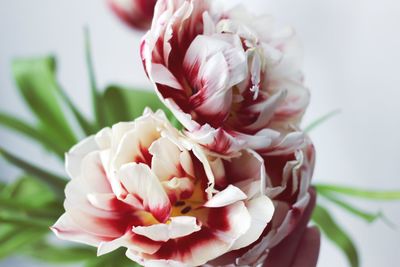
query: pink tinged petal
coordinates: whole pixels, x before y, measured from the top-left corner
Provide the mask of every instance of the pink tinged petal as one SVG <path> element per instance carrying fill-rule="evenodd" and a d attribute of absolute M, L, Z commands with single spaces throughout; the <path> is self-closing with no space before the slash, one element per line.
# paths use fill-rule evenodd
<path fill-rule="evenodd" d="M 237 155 L 240 150 L 244 148 L 247 140 L 243 140 L 236 132 L 234 136 L 221 128 L 216 129 L 205 123 L 200 129 L 190 132 L 186 132 L 186 135 L 211 151 L 219 153 L 225 155 Z"/>
<path fill-rule="evenodd" d="M 181 166 L 186 174 L 190 175 L 190 176 L 194 177 L 195 174 L 194 169 L 193 163 L 189 152 L 185 150 L 180 153 L 180 162 Z"/>
<path fill-rule="evenodd" d="M 276 206 L 275 213 L 273 219 L 270 223 L 272 225 L 272 229 L 267 235 L 263 237 L 261 241 L 244 254 L 241 257 L 238 262 L 239 264 L 244 265 L 249 264 L 262 255 L 264 255 L 267 250 L 272 248 L 282 243 L 282 240 L 286 238 L 291 232 L 295 233 L 294 228 L 298 226 L 300 220 L 305 220 L 306 224 L 310 218 L 304 218 L 305 210 L 307 207 L 312 210 L 313 204 L 315 200 L 315 194 L 309 202 L 310 197 L 305 198 L 303 203 L 293 207 L 290 211 L 288 208 L 283 207 L 283 209 L 278 205 Z M 283 259 L 281 256 L 282 252 L 275 255 L 278 262 Z M 273 262 L 276 260 L 270 258 L 266 258 L 268 262 Z M 271 267 L 276 266 L 276 263 L 271 265 Z M 310 216 L 307 213 L 306 216 Z"/>
<path fill-rule="evenodd" d="M 149 116 L 153 114 L 149 114 L 146 116 L 140 118 L 147 118 L 145 119 L 139 119 L 134 122 L 134 128 L 124 133 L 119 141 L 117 148 L 113 157 L 112 166 L 114 170 L 118 170 L 123 164 L 131 162 L 144 163 L 150 166 L 151 162 L 151 156 L 149 153 L 149 148 L 153 141 L 160 137 L 160 134 L 157 128 L 159 126 L 155 120 Z"/>
<path fill-rule="evenodd" d="M 180 216 L 176 217 L 172 217 L 168 224 L 157 224 L 149 226 L 145 226 L 133 227 L 132 231 L 137 234 L 144 236 L 152 240 L 165 242 L 171 239 L 181 238 L 182 237 L 187 236 L 193 233 L 201 230 L 201 226 L 197 224 L 196 218 L 188 216 Z"/>
<path fill-rule="evenodd" d="M 247 198 L 246 194 L 241 191 L 238 187 L 231 185 L 230 185 L 222 191 L 213 196 L 213 197 L 204 204 L 204 207 L 213 208 L 222 207 L 230 205 L 238 201 L 244 200 Z"/>
<path fill-rule="evenodd" d="M 66 240 L 86 244 L 92 246 L 97 246 L 103 241 L 107 241 L 112 239 L 110 238 L 91 234 L 85 231 L 77 224 L 71 219 L 68 213 L 64 213 L 50 229 L 54 232 L 57 237 L 63 240 Z"/>
<path fill-rule="evenodd" d="M 308 233 L 307 227 L 315 205 L 315 191 L 310 188 L 310 200 L 304 208 L 299 212 L 297 211 L 296 220 L 291 223 L 293 223 L 292 230 L 289 235 L 286 235 L 284 239 L 271 248 L 267 259 L 265 262 L 265 266 L 275 266 L 292 267 L 298 261 L 297 263 L 303 262 L 306 265 L 297 265 L 300 266 L 315 267 L 316 261 L 319 255 L 311 255 L 314 253 L 318 253 L 319 243 L 317 239 L 320 236 L 315 232 L 311 232 L 312 235 L 310 239 L 304 235 Z M 307 254 L 303 255 L 299 254 L 300 250 Z M 287 257 L 281 257 L 282 253 L 286 253 Z M 308 244 L 302 242 L 310 241 L 312 242 Z M 308 249 L 302 247 L 309 245 Z"/>
<path fill-rule="evenodd" d="M 130 203 L 123 201 L 119 200 L 113 193 L 103 194 L 92 193 L 87 195 L 87 198 L 90 204 L 94 207 L 101 210 L 110 211 L 121 212 L 119 213 L 128 212 L 132 212 L 139 209 L 144 207 L 132 205 Z"/>
<path fill-rule="evenodd" d="M 256 104 L 249 107 L 247 111 L 253 113 L 259 114 L 256 121 L 248 126 L 245 127 L 246 130 L 251 131 L 255 131 L 266 127 L 274 115 L 276 110 L 279 106 L 284 100 L 287 95 L 287 91 L 283 90 L 279 92 L 268 98 L 264 101 Z"/>
<path fill-rule="evenodd" d="M 183 2 L 176 3 L 174 12 L 171 17 L 167 22 L 167 24 L 165 27 L 165 32 L 163 38 L 163 47 L 164 61 L 167 67 L 168 66 L 170 53 L 172 49 L 170 43 L 174 37 L 176 42 L 182 42 L 181 37 L 179 34 L 179 28 L 183 26 L 180 26 L 185 23 L 186 20 L 190 20 L 194 9 L 192 2 L 185 1 Z"/>
<path fill-rule="evenodd" d="M 320 245 L 321 238 L 319 229 L 316 227 L 311 227 L 306 230 L 302 238 L 298 247 L 293 265 L 290 267 L 313 267 L 317 266 L 318 259 L 319 255 Z"/>
<path fill-rule="evenodd" d="M 243 202 L 240 201 L 227 207 L 210 209 L 209 216 L 207 222 L 207 226 L 203 226 L 201 230 L 187 236 L 167 241 L 157 252 L 152 255 L 144 255 L 144 262 L 141 263 L 147 266 L 146 261 L 161 260 L 170 260 L 183 263 L 189 266 L 198 266 L 204 264 L 209 261 L 228 252 L 235 241 L 249 229 L 251 220 L 250 216 Z"/>
<path fill-rule="evenodd" d="M 79 175 L 81 171 L 82 161 L 85 156 L 89 153 L 98 149 L 98 146 L 93 136 L 92 136 L 85 139 L 76 145 L 72 147 L 68 153 L 66 153 L 65 166 L 67 173 L 69 177 L 74 178 Z"/>
<path fill-rule="evenodd" d="M 240 133 L 241 132 L 234 132 L 234 138 L 240 142 L 244 143 L 249 148 L 258 151 L 266 150 L 269 151 L 269 148 L 274 144 L 281 134 L 277 131 L 270 129 L 263 129 L 252 135 Z"/>
<path fill-rule="evenodd" d="M 204 150 L 198 146 L 194 144 L 190 144 L 192 145 L 191 150 L 196 158 L 201 162 L 203 168 L 207 178 L 208 182 L 208 186 L 205 191 L 207 195 L 207 198 L 210 199 L 214 193 L 216 193 L 215 188 L 214 190 L 215 182 L 215 178 L 208 160 L 207 155 L 206 155 Z"/>
<path fill-rule="evenodd" d="M 294 121 L 293 123 L 297 123 L 296 119 L 298 120 L 304 112 L 308 105 L 310 100 L 310 93 L 308 88 L 304 87 L 302 83 L 295 81 L 284 80 L 280 80 L 279 83 L 273 83 L 278 88 L 284 88 L 287 90 L 288 94 L 284 102 L 279 106 L 275 112 L 275 116 L 277 121 L 281 120 L 285 120 Z"/>
<path fill-rule="evenodd" d="M 247 202 L 246 205 L 247 208 L 251 217 L 251 224 L 248 231 L 237 240 L 236 241 L 231 249 L 234 250 L 242 248 L 247 246 L 255 242 L 260 237 L 267 225 L 271 220 L 275 210 L 273 202 L 266 196 L 262 195 Z"/>
<path fill-rule="evenodd" d="M 279 227 L 274 228 L 276 229 L 276 233 L 272 239 L 271 240 L 269 246 L 271 247 L 275 246 L 281 242 L 285 237 L 291 233 L 298 222 L 305 209 L 306 209 L 310 202 L 310 196 L 311 195 L 307 194 L 299 201 L 293 205 L 291 209 L 287 214 L 284 219 L 279 226 Z"/>
<path fill-rule="evenodd" d="M 271 146 L 267 148 L 259 148 L 258 151 L 261 155 L 266 155 L 270 156 L 275 155 L 283 155 L 292 153 L 297 149 L 302 148 L 303 145 L 304 147 L 305 141 L 305 134 L 302 132 L 297 131 L 299 132 L 291 132 L 279 138 L 276 138 L 274 144 Z"/>
<path fill-rule="evenodd" d="M 168 181 L 163 181 L 162 184 L 165 190 L 168 195 L 171 202 L 174 202 L 179 199 L 183 199 L 190 198 L 194 191 L 194 184 L 192 179 L 188 178 L 179 178 L 175 177 Z"/>
<path fill-rule="evenodd" d="M 166 106 L 173 114 L 184 127 L 186 129 L 189 131 L 194 131 L 199 128 L 201 127 L 192 117 L 192 115 L 185 113 L 176 103 L 173 99 L 169 98 L 168 99 L 164 99 L 164 103 Z"/>
<path fill-rule="evenodd" d="M 209 120 L 213 120 L 220 121 L 225 119 L 230 109 L 232 98 L 232 92 L 228 86 L 229 78 L 229 72 L 227 63 L 222 53 L 218 53 L 208 59 L 207 63 L 203 63 L 202 67 L 198 75 L 200 80 L 196 81 L 194 85 L 198 91 L 197 93 L 190 97 L 190 103 L 197 112 L 205 116 L 210 117 Z M 214 120 L 213 116 L 217 117 Z"/>
<path fill-rule="evenodd" d="M 166 181 L 173 177 L 181 177 L 187 175 L 184 173 L 180 163 L 181 158 L 181 150 L 170 140 L 166 137 L 161 137 L 153 143 L 149 149 L 149 152 L 153 155 L 152 162 L 152 170 L 157 178 L 161 181 Z"/>
<path fill-rule="evenodd" d="M 258 52 L 256 51 L 254 51 L 252 57 L 251 65 L 250 70 L 252 87 L 249 89 L 254 93 L 253 98 L 253 100 L 256 100 L 258 98 L 259 92 L 259 88 L 261 80 L 261 71 L 262 65 L 260 56 Z"/>
<path fill-rule="evenodd" d="M 97 257 L 111 252 L 121 247 L 125 247 L 136 251 L 140 253 L 144 253 L 153 254 L 161 247 L 161 243 L 153 241 L 143 236 L 137 235 L 131 232 L 127 232 L 127 233 L 120 237 L 111 241 L 107 242 L 103 242 L 98 246 Z"/>
<path fill-rule="evenodd" d="M 104 168 L 103 163 L 101 160 L 101 152 L 97 151 L 96 152 L 92 152 L 88 154 L 84 157 L 82 161 L 81 174 L 77 179 L 80 183 L 86 185 L 82 188 L 87 188 L 87 193 L 91 192 L 102 193 L 112 193 L 111 185 Z"/>
<path fill-rule="evenodd" d="M 120 180 L 129 193 L 141 199 L 146 210 L 152 213 L 155 218 L 161 222 L 165 222 L 168 218 L 171 210 L 171 203 L 160 182 L 147 165 L 132 163 L 123 165 L 118 173 L 118 176 Z"/>
<path fill-rule="evenodd" d="M 102 150 L 107 149 L 111 147 L 112 134 L 112 130 L 111 129 L 107 127 L 99 131 L 95 136 L 95 140 L 98 145 L 99 149 Z"/>
<path fill-rule="evenodd" d="M 209 159 L 209 163 L 215 178 L 215 184 L 217 188 L 223 188 L 228 184 L 228 180 L 226 178 L 226 174 L 223 159 L 219 158 L 220 157 L 216 157 L 213 159 Z"/>
<path fill-rule="evenodd" d="M 114 213 L 114 214 L 109 212 L 108 217 L 105 211 L 98 210 L 98 214 L 94 214 L 94 206 L 92 210 L 87 209 L 87 205 L 83 205 L 81 209 L 74 204 L 72 204 L 67 200 L 64 205 L 66 211 L 74 222 L 77 225 L 86 232 L 92 235 L 98 236 L 102 236 L 110 238 L 115 238 L 119 236 L 125 232 L 127 226 L 124 221 L 122 225 L 121 217 Z"/>
<path fill-rule="evenodd" d="M 159 64 L 154 64 L 154 62 L 151 66 L 149 76 L 150 74 L 150 77 L 154 83 L 159 84 L 165 85 L 173 89 L 182 90 L 183 90 L 182 86 L 181 85 L 174 75 L 163 65 Z"/>

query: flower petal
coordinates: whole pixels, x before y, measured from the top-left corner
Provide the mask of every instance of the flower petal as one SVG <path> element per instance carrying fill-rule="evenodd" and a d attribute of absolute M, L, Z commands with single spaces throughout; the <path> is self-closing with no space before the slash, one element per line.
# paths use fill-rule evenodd
<path fill-rule="evenodd" d="M 203 205 L 204 207 L 213 208 L 222 207 L 227 206 L 234 203 L 238 201 L 244 200 L 247 198 L 246 194 L 241 191 L 238 187 L 231 185 L 230 185 L 222 191 L 218 193 L 215 195 Z"/>
<path fill-rule="evenodd" d="M 134 163 L 129 163 L 124 165 L 123 165 L 118 173 L 118 177 L 128 192 L 141 200 L 146 210 L 152 213 L 155 218 L 161 222 L 165 222 L 168 218 L 171 210 L 171 203 L 160 182 L 147 165 Z"/>
<path fill-rule="evenodd" d="M 187 236 L 191 234 L 200 230 L 201 228 L 197 223 L 195 217 L 185 216 L 179 216 L 177 217 L 172 217 L 168 224 L 157 224 L 149 226 L 142 227 L 142 226 L 137 227 L 133 227 L 132 231 L 137 234 L 144 236 L 152 240 L 157 241 L 161 241 L 165 242 L 169 240 L 182 237 Z"/>
<path fill-rule="evenodd" d="M 81 164 L 84 157 L 89 153 L 98 149 L 98 146 L 93 136 L 92 136 L 85 139 L 76 145 L 72 147 L 68 153 L 66 153 L 65 166 L 67 173 L 69 177 L 73 178 L 79 175 L 81 171 Z"/>

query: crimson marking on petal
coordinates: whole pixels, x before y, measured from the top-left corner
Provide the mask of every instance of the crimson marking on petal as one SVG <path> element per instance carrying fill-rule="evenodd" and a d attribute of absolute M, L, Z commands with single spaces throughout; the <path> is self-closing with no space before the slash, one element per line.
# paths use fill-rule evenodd
<path fill-rule="evenodd" d="M 220 208 L 210 208 L 207 223 L 208 227 L 215 230 L 223 231 L 227 231 L 230 229 L 230 225 L 228 217 L 228 209 L 227 207 L 224 207 Z"/>
<path fill-rule="evenodd" d="M 85 232 L 87 231 L 81 230 L 65 230 L 61 228 L 53 226 L 49 228 L 51 229 L 51 230 L 59 235 L 79 235 L 86 234 L 90 236 L 92 235 L 92 234 Z M 114 238 L 112 237 L 108 237 L 100 236 L 96 235 L 96 237 L 105 242 L 108 242 L 114 240 Z"/>
<path fill-rule="evenodd" d="M 155 209 L 152 209 L 151 211 L 147 208 L 148 212 L 149 210 L 155 218 L 162 223 L 166 222 L 169 218 L 172 209 L 171 205 L 164 205 L 166 206 L 162 206 Z"/>
<path fill-rule="evenodd" d="M 141 155 L 137 155 L 134 159 L 134 162 L 138 163 L 142 163 L 148 165 L 150 168 L 151 166 L 151 164 L 153 155 L 149 152 L 148 148 L 143 147 L 142 144 L 139 144 L 139 147 Z"/>
<path fill-rule="evenodd" d="M 108 219 L 110 218 L 95 218 L 95 223 L 100 227 L 109 228 L 113 229 L 118 232 L 122 235 L 132 228 L 132 226 L 141 226 L 143 225 L 143 221 L 136 215 L 132 212 L 127 212 L 119 214 L 116 218 Z"/>
<path fill-rule="evenodd" d="M 113 211 L 122 212 L 132 212 L 136 210 L 133 206 L 129 205 L 115 197 L 115 198 L 112 199 L 110 203 L 111 208 Z"/>
<path fill-rule="evenodd" d="M 191 235 L 175 239 L 171 239 L 164 243 L 163 243 L 161 247 L 155 254 L 151 255 L 152 257 L 160 259 L 171 259 L 180 260 L 184 261 L 186 257 L 191 257 L 191 251 L 195 248 L 203 245 L 209 242 L 216 238 L 214 231 L 208 228 L 204 227 L 199 231 L 191 234 Z"/>
<path fill-rule="evenodd" d="M 136 245 L 138 246 L 142 245 L 143 246 L 155 246 L 160 245 L 161 242 L 152 240 L 144 236 L 133 233 L 130 231 L 132 234 L 130 238 L 130 241 Z"/>

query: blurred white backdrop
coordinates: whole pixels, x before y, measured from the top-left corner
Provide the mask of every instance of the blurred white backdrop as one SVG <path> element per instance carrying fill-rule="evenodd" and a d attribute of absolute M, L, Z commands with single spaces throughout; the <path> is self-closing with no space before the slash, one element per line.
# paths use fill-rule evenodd
<path fill-rule="evenodd" d="M 270 13 L 283 23 L 293 25 L 302 39 L 305 49 L 304 69 L 307 83 L 312 93 L 312 101 L 304 120 L 305 125 L 327 112 L 339 108 L 342 113 L 314 130 L 311 135 L 317 150 L 317 164 L 314 181 L 358 186 L 373 189 L 400 189 L 400 155 L 400 87 L 400 2 L 396 0 L 296 0 L 241 0 L 256 13 Z M 99 85 L 104 86 L 112 82 L 135 85 L 142 88 L 150 88 L 140 63 L 138 48 L 141 34 L 133 32 L 120 23 L 109 11 L 104 1 L 90 0 L 37 0 L 33 1 L 19 0 L 0 0 L 0 109 L 31 119 L 29 112 L 22 103 L 15 88 L 10 70 L 10 61 L 16 57 L 53 53 L 57 56 L 59 64 L 59 79 L 71 97 L 86 114 L 91 113 L 87 75 L 84 62 L 83 45 L 83 26 L 88 25 L 91 31 L 94 59 Z M 354 239 L 360 251 L 362 267 L 374 267 L 379 266 L 394 267 L 399 266 L 392 259 L 400 254 L 400 229 L 391 229 L 381 222 L 369 225 L 354 218 L 332 206 L 332 212 Z M 62 171 L 62 167 L 39 148 L 0 128 L 0 145 L 49 168 Z M 347 266 L 345 257 L 325 239 L 322 244 L 319 267 L 338 267 Z M 400 225 L 399 203 L 373 203 L 362 201 L 354 201 L 360 207 L 372 210 L 382 210 L 395 224 Z M 19 172 L 0 159 L 1 179 L 12 180 Z M 15 258 L 0 262 L 0 266 L 44 266 Z M 229 4 L 241 2 L 225 0 Z"/>

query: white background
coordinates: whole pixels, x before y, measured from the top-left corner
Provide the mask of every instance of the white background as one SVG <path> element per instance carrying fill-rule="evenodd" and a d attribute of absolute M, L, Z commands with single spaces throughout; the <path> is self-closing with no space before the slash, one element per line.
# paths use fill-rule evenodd
<path fill-rule="evenodd" d="M 306 81 L 312 92 L 312 102 L 304 120 L 304 125 L 332 110 L 339 108 L 343 112 L 311 133 L 318 153 L 315 181 L 351 185 L 374 189 L 400 189 L 400 140 L 400 65 L 400 3 L 395 0 L 295 0 L 242 0 L 248 7 L 258 13 L 269 12 L 285 24 L 294 25 L 304 44 Z M 139 61 L 138 48 L 141 34 L 133 32 L 119 23 L 110 13 L 103 1 L 87 0 L 37 0 L 33 1 L 15 0 L 0 0 L 0 108 L 31 120 L 30 113 L 22 103 L 13 83 L 9 66 L 13 57 L 55 53 L 59 61 L 59 78 L 70 96 L 86 114 L 90 114 L 88 82 L 84 63 L 82 29 L 84 25 L 89 25 L 92 34 L 94 59 L 100 86 L 115 82 L 150 88 Z M 331 208 L 337 219 L 352 236 L 360 250 L 362 267 L 374 267 L 379 266 L 398 267 L 396 259 L 400 252 L 400 229 L 391 229 L 381 222 L 368 225 L 334 207 Z M 39 164 L 55 170 L 63 170 L 61 166 L 39 148 L 0 128 L 0 145 L 5 147 Z M 323 240 L 319 267 L 336 267 L 347 266 L 345 259 L 328 241 Z M 383 210 L 392 221 L 400 226 L 399 203 L 372 203 L 364 201 L 352 201 L 358 206 L 372 211 Z M 1 179 L 12 180 L 18 172 L 0 160 Z M 39 264 L 21 262 L 19 258 L 0 262 L 0 266 L 43 266 Z"/>

